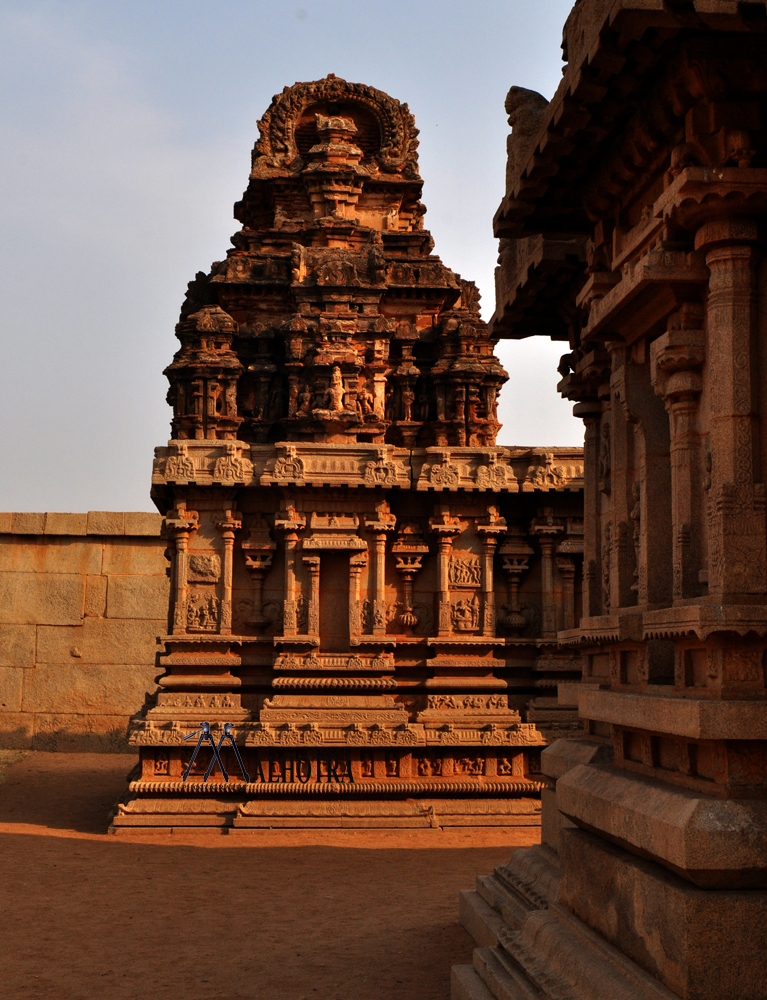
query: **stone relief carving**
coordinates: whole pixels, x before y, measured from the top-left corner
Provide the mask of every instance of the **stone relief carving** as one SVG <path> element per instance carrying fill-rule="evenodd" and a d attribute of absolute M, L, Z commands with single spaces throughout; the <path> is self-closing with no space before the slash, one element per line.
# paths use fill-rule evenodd
<path fill-rule="evenodd" d="M 221 602 L 214 594 L 203 592 L 193 592 L 189 597 L 186 603 L 186 626 L 188 632 L 214 632 L 218 629 L 221 607 Z"/>
<path fill-rule="evenodd" d="M 236 445 L 227 445 L 227 455 L 218 458 L 215 463 L 213 474 L 213 480 L 225 483 L 243 483 L 252 477 L 253 469 L 252 462 L 238 454 Z"/>
<path fill-rule="evenodd" d="M 452 622 L 453 628 L 457 631 L 474 631 L 478 629 L 480 616 L 480 602 L 476 595 L 471 599 L 461 599 L 452 605 Z"/>
<path fill-rule="evenodd" d="M 460 468 L 454 464 L 435 464 L 431 466 L 429 475 L 431 484 L 435 486 L 444 486 L 453 487 L 457 486 L 460 480 Z"/>
<path fill-rule="evenodd" d="M 479 587 L 481 583 L 481 565 L 479 557 L 471 554 L 454 553 L 450 556 L 449 569 L 449 581 L 451 586 L 462 587 Z"/>
<path fill-rule="evenodd" d="M 475 476 L 475 482 L 477 487 L 481 489 L 488 489 L 496 491 L 507 487 L 509 480 L 509 470 L 505 465 L 497 464 L 488 466 L 484 465 L 478 466 Z"/>
<path fill-rule="evenodd" d="M 189 580 L 194 582 L 215 583 L 219 581 L 221 574 L 221 563 L 219 555 L 189 555 L 188 568 Z"/>

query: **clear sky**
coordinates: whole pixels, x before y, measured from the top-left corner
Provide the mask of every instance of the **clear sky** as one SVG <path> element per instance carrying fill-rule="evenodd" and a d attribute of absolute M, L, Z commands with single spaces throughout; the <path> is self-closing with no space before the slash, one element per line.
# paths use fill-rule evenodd
<path fill-rule="evenodd" d="M 503 195 L 507 125 L 503 104 L 509 85 L 522 85 L 551 97 L 561 77 L 560 39 L 571 0 L 65 0 L 0 0 L 0 227 L 0 333 L 3 362 L 0 510 L 148 510 L 152 449 L 168 439 L 170 412 L 165 402 L 166 381 L 161 374 L 177 347 L 173 331 L 188 280 L 224 256 L 235 229 L 231 207 L 246 185 L 257 120 L 283 86 L 334 74 L 376 87 L 409 104 L 421 132 L 420 159 L 428 226 L 444 263 L 480 285 L 486 319 L 493 312 L 493 273 L 497 252 L 491 220 Z M 502 342 L 498 352 L 511 377 L 501 397 L 501 445 L 582 444 L 582 425 L 556 393 L 556 360 L 565 347 L 537 338 L 519 343 Z"/>

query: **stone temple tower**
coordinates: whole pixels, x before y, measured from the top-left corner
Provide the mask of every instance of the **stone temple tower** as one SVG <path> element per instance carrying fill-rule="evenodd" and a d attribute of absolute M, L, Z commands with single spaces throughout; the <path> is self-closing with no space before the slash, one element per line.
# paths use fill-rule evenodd
<path fill-rule="evenodd" d="M 156 453 L 151 494 L 165 517 L 172 594 L 158 690 L 132 722 L 130 740 L 141 749 L 141 767 L 115 820 L 115 829 L 152 826 L 423 825 L 537 823 L 540 749 L 554 736 L 576 728 L 575 710 L 557 702 L 558 682 L 579 676 L 577 659 L 557 651 L 556 630 L 576 626 L 576 571 L 582 548 L 580 449 L 498 448 L 497 396 L 507 378 L 479 313 L 477 288 L 441 264 L 423 222 L 416 131 L 409 109 L 381 92 L 333 77 L 294 85 L 276 96 L 260 123 L 248 187 L 234 211 L 242 226 L 225 258 L 191 281 L 176 332 L 182 345 L 168 368 L 173 439 Z M 230 748 L 222 752 L 232 780 L 226 784 L 218 770 L 204 783 L 208 757 L 201 753 L 186 781 L 181 780 L 195 741 L 183 741 L 205 719 L 218 737 L 231 722 L 251 780 L 243 782 Z"/>

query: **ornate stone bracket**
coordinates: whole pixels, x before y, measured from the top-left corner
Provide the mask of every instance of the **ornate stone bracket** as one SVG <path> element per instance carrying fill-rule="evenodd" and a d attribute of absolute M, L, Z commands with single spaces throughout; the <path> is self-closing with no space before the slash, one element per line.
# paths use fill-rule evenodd
<path fill-rule="evenodd" d="M 557 536 L 564 532 L 564 525 L 554 517 L 551 508 L 544 508 L 541 516 L 531 521 L 530 534 L 538 537 L 542 555 L 542 583 L 543 611 L 542 634 L 545 638 L 556 638 L 556 610 L 554 594 L 553 559 L 553 554 Z"/>

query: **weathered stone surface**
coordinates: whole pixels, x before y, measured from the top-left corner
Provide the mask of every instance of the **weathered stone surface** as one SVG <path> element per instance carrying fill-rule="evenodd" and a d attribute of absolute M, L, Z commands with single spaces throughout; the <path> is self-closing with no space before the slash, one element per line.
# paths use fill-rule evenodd
<path fill-rule="evenodd" d="M 159 538 L 162 524 L 162 516 L 156 513 L 144 512 L 125 512 L 124 516 L 125 536 L 147 536 L 155 538 Z"/>
<path fill-rule="evenodd" d="M 5 749 L 31 749 L 34 737 L 34 716 L 23 712 L 13 712 L 2 710 L 0 714 L 0 748 Z"/>
<path fill-rule="evenodd" d="M 84 606 L 84 579 L 81 575 L 60 573 L 47 575 L 28 572 L 0 572 L 0 623 L 16 624 L 77 625 L 82 621 Z"/>
<path fill-rule="evenodd" d="M 27 671 L 24 686 L 23 710 L 31 713 L 91 715 L 108 714 L 126 716 L 139 704 L 143 703 L 146 692 L 153 690 L 158 671 L 153 665 L 139 664 L 93 664 L 78 662 L 75 666 L 70 663 L 51 663 L 38 665 L 34 670 Z"/>
<path fill-rule="evenodd" d="M 168 565 L 164 555 L 164 544 L 158 539 L 140 538 L 132 539 L 114 539 L 113 544 L 105 546 L 101 568 L 102 573 L 109 576 L 120 575 L 165 576 Z"/>
<path fill-rule="evenodd" d="M 86 581 L 85 617 L 106 617 L 107 588 L 107 577 L 100 575 L 87 575 Z"/>
<path fill-rule="evenodd" d="M 735 800 L 715 798 L 661 783 L 614 768 L 580 765 L 561 778 L 557 785 L 558 808 L 577 824 L 601 833 L 647 857 L 651 857 L 699 885 L 710 888 L 767 887 L 767 800 Z"/>
<path fill-rule="evenodd" d="M 767 740 L 767 712 L 763 701 L 730 700 L 723 702 L 691 697 L 673 698 L 657 695 L 594 691 L 585 690 L 579 694 L 579 706 L 582 717 L 606 722 L 624 727 L 677 735 L 697 740 Z"/>
<path fill-rule="evenodd" d="M 46 535 L 85 535 L 87 530 L 87 514 L 47 512 L 44 516 L 44 531 Z"/>
<path fill-rule="evenodd" d="M 30 624 L 2 624 L 0 628 L 0 665 L 11 667 L 33 667 L 35 660 L 35 651 L 36 633 L 35 626 Z"/>
<path fill-rule="evenodd" d="M 51 714 L 41 713 L 34 716 L 35 728 L 31 743 L 31 749 L 53 752 L 97 752 L 126 753 L 131 751 L 127 742 L 125 717 L 121 715 L 95 715 Z"/>
<path fill-rule="evenodd" d="M 34 535 L 39 535 L 44 532 L 45 520 L 45 514 L 41 513 L 30 513 L 19 512 L 11 514 L 11 530 L 16 533 Z"/>
<path fill-rule="evenodd" d="M 569 740 L 557 740 L 543 751 L 541 755 L 541 772 L 551 778 L 557 779 L 568 773 L 571 769 L 581 764 L 611 762 L 612 758 L 612 747 L 603 743 L 582 738 Z"/>
<path fill-rule="evenodd" d="M 24 670 L 18 667 L 0 666 L 0 712 L 18 713 L 22 708 L 22 693 Z"/>
<path fill-rule="evenodd" d="M 125 534 L 125 515 L 123 512 L 101 511 L 89 511 L 87 515 L 87 533 L 90 535 L 121 535 Z"/>
<path fill-rule="evenodd" d="M 166 625 L 165 621 L 156 621 L 86 618 L 81 626 L 67 629 L 43 626 L 38 627 L 37 650 L 37 664 L 62 664 L 76 660 L 82 663 L 100 664 L 153 663 L 158 649 L 156 638 L 164 632 Z"/>
<path fill-rule="evenodd" d="M 92 544 L 87 538 L 31 536 L 16 534 L 9 536 L 3 536 L 3 542 L 0 546 L 0 572 L 22 572 L 42 574 L 97 574 L 101 572 L 101 546 Z"/>
<path fill-rule="evenodd" d="M 108 576 L 107 606 L 106 616 L 111 619 L 147 619 L 156 621 L 159 615 L 166 611 L 170 593 L 169 580 L 163 575 L 162 577 L 146 576 Z"/>
<path fill-rule="evenodd" d="M 559 901 L 681 997 L 714 1000 L 733 995 L 746 1000 L 758 1000 L 764 995 L 763 968 L 754 958 L 767 949 L 767 891 L 712 892 L 696 888 L 656 865 L 637 858 L 585 832 L 568 830 L 560 837 L 560 853 L 563 869 Z"/>

